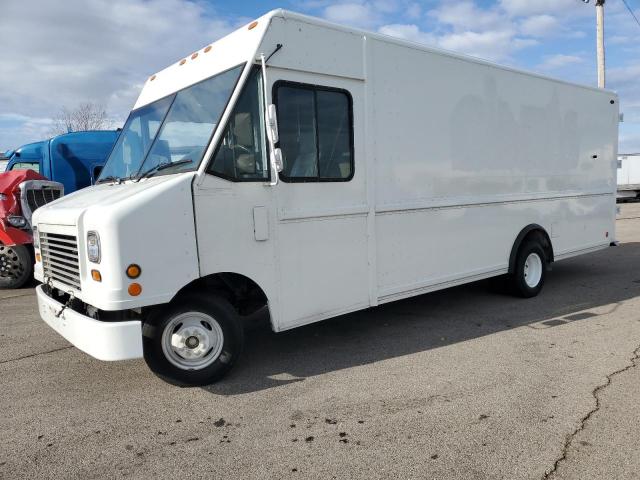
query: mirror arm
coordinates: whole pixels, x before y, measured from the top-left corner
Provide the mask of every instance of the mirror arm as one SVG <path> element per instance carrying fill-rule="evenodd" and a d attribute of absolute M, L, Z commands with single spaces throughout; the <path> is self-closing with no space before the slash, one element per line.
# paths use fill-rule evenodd
<path fill-rule="evenodd" d="M 275 145 L 271 133 L 270 128 L 267 128 L 267 135 L 269 147 L 269 162 L 271 174 L 271 181 L 268 183 L 272 186 L 278 185 L 278 169 L 276 164 Z M 267 94 L 268 92 L 267 85 L 266 62 L 264 53 L 260 53 L 260 57 L 262 74 L 263 86 L 264 112 L 265 125 L 268 121 L 268 113 Z"/>

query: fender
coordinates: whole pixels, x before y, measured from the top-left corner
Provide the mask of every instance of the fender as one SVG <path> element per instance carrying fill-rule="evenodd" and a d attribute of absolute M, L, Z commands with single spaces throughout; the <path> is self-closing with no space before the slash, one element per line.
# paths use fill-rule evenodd
<path fill-rule="evenodd" d="M 23 230 L 8 226 L 4 227 L 0 222 L 0 243 L 1 243 L 7 246 L 32 244 L 33 240 L 31 232 Z"/>
<path fill-rule="evenodd" d="M 537 224 L 530 224 L 521 230 L 514 242 L 509 259 L 509 273 L 514 273 L 517 254 L 520 247 L 526 237 L 533 232 L 539 232 L 547 242 L 547 245 L 542 245 L 547 254 L 548 266 L 554 261 L 554 256 L 552 244 L 549 235 L 543 227 Z"/>

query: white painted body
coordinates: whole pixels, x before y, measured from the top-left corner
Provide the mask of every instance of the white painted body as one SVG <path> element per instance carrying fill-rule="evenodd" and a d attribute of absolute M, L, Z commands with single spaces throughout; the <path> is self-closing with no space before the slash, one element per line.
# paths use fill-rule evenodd
<path fill-rule="evenodd" d="M 603 248 L 614 240 L 618 106 L 614 93 L 566 83 L 382 36 L 336 26 L 323 21 L 278 10 L 261 17 L 253 30 L 244 28 L 213 44 L 211 52 L 161 71 L 143 89 L 136 108 L 246 61 L 248 65 L 220 123 L 224 126 L 250 68 L 261 53 L 270 54 L 279 43 L 284 47 L 268 61 L 267 78 L 268 104 L 274 82 L 284 80 L 347 89 L 353 98 L 355 176 L 346 183 L 234 183 L 204 172 L 223 128 L 217 128 L 199 171 L 84 189 L 38 210 L 34 216 L 40 232 L 65 231 L 78 237 L 82 288 L 73 293 L 84 302 L 103 310 L 122 310 L 166 303 L 194 279 L 222 272 L 237 272 L 255 281 L 267 296 L 273 329 L 279 331 L 375 305 L 507 272 L 512 248 L 521 229 L 533 223 L 542 226 L 550 236 L 556 260 Z M 88 230 L 101 232 L 103 283 L 91 281 L 84 243 Z M 141 264 L 143 292 L 139 297 L 128 296 L 124 271 L 129 263 Z M 43 281 L 42 265 L 36 264 L 36 278 Z"/>
<path fill-rule="evenodd" d="M 618 158 L 617 180 L 618 198 L 634 198 L 640 196 L 640 154 L 620 154 Z"/>

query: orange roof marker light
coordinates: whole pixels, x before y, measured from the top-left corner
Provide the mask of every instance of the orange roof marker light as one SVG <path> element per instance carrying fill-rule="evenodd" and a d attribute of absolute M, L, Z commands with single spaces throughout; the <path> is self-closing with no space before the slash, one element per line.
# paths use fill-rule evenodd
<path fill-rule="evenodd" d="M 149 80 L 152 81 L 154 81 L 156 79 L 156 75 L 152 75 Z"/>
<path fill-rule="evenodd" d="M 259 22 L 255 21 L 253 22 L 248 26 L 248 30 L 251 30 L 255 28 L 258 24 L 258 23 Z"/>
<path fill-rule="evenodd" d="M 180 66 L 184 65 L 186 63 L 186 59 L 182 59 L 179 63 Z"/>
<path fill-rule="evenodd" d="M 204 50 L 204 53 L 208 53 L 212 48 L 212 46 L 211 45 L 207 46 Z"/>
<path fill-rule="evenodd" d="M 198 53 L 196 53 L 198 52 L 194 53 L 191 55 L 191 59 L 193 60 L 197 58 L 198 57 Z"/>

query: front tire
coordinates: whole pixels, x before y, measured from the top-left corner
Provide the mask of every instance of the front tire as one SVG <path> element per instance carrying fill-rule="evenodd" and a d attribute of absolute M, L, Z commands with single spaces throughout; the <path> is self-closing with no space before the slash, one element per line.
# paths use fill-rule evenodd
<path fill-rule="evenodd" d="M 32 278 L 33 270 L 33 259 L 29 248 L 23 245 L 17 245 L 7 246 L 0 243 L 0 288 L 7 289 L 16 289 L 22 287 Z"/>
<path fill-rule="evenodd" d="M 244 340 L 242 327 L 234 308 L 224 298 L 189 295 L 172 304 L 166 309 L 156 311 L 148 318 L 143 327 L 143 345 L 145 361 L 151 370 L 162 379 L 175 385 L 184 386 L 201 386 L 211 384 L 222 378 L 233 366 L 240 355 Z"/>
<path fill-rule="evenodd" d="M 547 260 L 544 249 L 538 241 L 534 240 L 529 240 L 519 248 L 514 271 L 510 276 L 510 282 L 515 294 L 524 298 L 530 298 L 538 295 L 542 289 L 546 278 Z"/>

